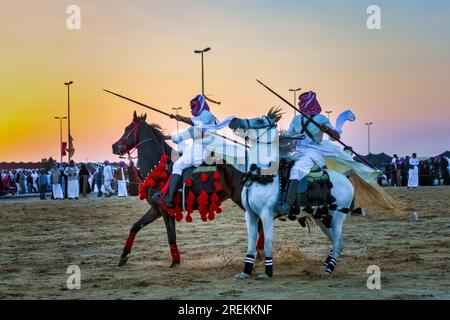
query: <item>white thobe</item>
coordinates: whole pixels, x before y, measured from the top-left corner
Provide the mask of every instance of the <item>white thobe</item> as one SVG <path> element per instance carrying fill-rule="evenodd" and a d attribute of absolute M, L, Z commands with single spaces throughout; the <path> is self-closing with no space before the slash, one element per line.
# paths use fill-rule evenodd
<path fill-rule="evenodd" d="M 409 165 L 410 167 L 408 173 L 408 187 L 413 188 L 418 187 L 419 183 L 419 175 L 418 171 L 419 161 L 417 158 L 410 158 L 409 161 Z"/>
<path fill-rule="evenodd" d="M 110 194 L 114 193 L 113 192 L 111 183 L 112 183 L 113 176 L 112 169 L 110 165 L 106 165 L 104 168 L 104 185 L 105 193 Z"/>
<path fill-rule="evenodd" d="M 202 125 L 214 125 L 216 121 L 215 117 L 208 111 L 204 109 L 198 117 L 190 117 L 194 125 L 184 132 L 173 136 L 173 141 L 178 144 L 182 141 L 189 139 L 193 139 L 192 145 L 185 145 L 182 156 L 177 160 L 175 162 L 173 166 L 173 174 L 181 175 L 184 169 L 194 166 L 195 167 L 199 167 L 204 161 L 209 152 L 206 148 L 214 139 L 211 132 L 206 132 L 202 135 Z"/>
<path fill-rule="evenodd" d="M 77 167 L 70 167 L 70 166 L 65 168 L 64 173 L 68 176 L 68 180 L 67 193 L 69 199 L 74 199 L 79 198 L 79 188 L 78 173 L 79 171 Z"/>
<path fill-rule="evenodd" d="M 311 133 L 312 138 L 305 133 L 301 133 L 302 129 L 302 120 L 306 123 L 306 119 L 301 114 L 294 117 L 286 134 L 288 136 L 297 136 L 301 134 L 305 134 L 305 139 L 297 141 L 295 150 L 290 156 L 296 161 L 291 170 L 290 177 L 291 180 L 300 180 L 307 176 L 315 163 L 321 167 L 326 165 L 328 160 L 345 169 L 339 171 L 352 171 L 369 183 L 374 183 L 379 175 L 379 171 L 373 169 L 361 163 L 354 161 L 351 155 L 346 153 L 340 148 L 329 140 L 323 140 L 323 132 L 315 125 L 311 123 L 307 126 L 307 130 Z M 320 114 L 312 118 L 319 124 L 325 125 L 334 130 L 328 118 Z"/>
<path fill-rule="evenodd" d="M 124 171 L 122 167 L 119 168 L 120 176 L 121 179 L 118 182 L 118 196 L 121 197 L 126 197 L 128 196 L 127 189 L 127 180 L 126 182 Z"/>

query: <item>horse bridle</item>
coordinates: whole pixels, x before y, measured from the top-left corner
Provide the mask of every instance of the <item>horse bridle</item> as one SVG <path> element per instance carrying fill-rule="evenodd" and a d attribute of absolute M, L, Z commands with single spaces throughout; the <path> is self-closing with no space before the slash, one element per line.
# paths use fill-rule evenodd
<path fill-rule="evenodd" d="M 155 140 L 157 137 L 148 138 L 143 140 L 138 143 L 137 140 L 138 140 L 137 135 L 139 127 L 141 123 L 139 120 L 139 122 L 133 121 L 134 125 L 132 129 L 130 130 L 126 136 L 122 137 L 119 141 L 119 147 L 121 146 L 125 146 L 125 150 L 122 154 L 128 154 L 129 159 L 131 156 L 131 154 L 136 151 L 138 147 L 147 142 Z M 127 143 L 128 140 L 131 134 L 134 134 L 134 143 L 132 147 L 128 148 L 126 147 Z"/>
<path fill-rule="evenodd" d="M 127 135 L 123 137 L 118 141 L 119 145 L 119 147 L 121 146 L 125 146 L 125 150 L 123 154 L 127 154 L 127 157 L 133 170 L 138 181 L 142 182 L 142 180 L 137 171 L 132 160 L 137 158 L 137 156 L 133 158 L 132 155 L 138 148 L 138 147 L 147 142 L 153 141 L 154 140 L 158 138 L 156 137 L 148 138 L 143 140 L 138 143 L 137 140 L 137 136 L 139 127 L 141 123 L 140 121 L 133 121 L 134 125 L 132 129 L 129 131 Z M 131 134 L 134 134 L 134 141 L 133 146 L 129 148 L 127 146 L 126 148 L 127 142 Z M 164 144 L 163 146 L 163 152 L 165 155 Z"/>

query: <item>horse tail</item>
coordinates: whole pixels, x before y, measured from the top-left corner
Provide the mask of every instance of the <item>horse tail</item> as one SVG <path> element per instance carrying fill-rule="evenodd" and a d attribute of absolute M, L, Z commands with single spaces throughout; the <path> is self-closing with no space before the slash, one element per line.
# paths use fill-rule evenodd
<path fill-rule="evenodd" d="M 370 184 L 361 179 L 357 174 L 353 174 L 350 176 L 350 180 L 355 190 L 355 207 L 365 207 L 369 205 L 376 205 L 383 208 L 396 211 L 400 211 L 400 204 L 386 193 L 379 185 L 375 184 Z"/>

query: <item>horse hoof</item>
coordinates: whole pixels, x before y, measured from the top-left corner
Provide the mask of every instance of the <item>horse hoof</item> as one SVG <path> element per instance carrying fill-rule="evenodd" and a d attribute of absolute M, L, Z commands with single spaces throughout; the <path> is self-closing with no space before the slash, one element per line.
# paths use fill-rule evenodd
<path fill-rule="evenodd" d="M 170 266 L 170 268 L 176 268 L 180 266 L 180 261 L 173 261 Z"/>
<path fill-rule="evenodd" d="M 124 266 L 127 262 L 128 261 L 128 257 L 126 255 L 125 257 L 121 257 L 118 265 L 120 267 Z"/>
<path fill-rule="evenodd" d="M 236 274 L 234 278 L 239 280 L 243 280 L 250 279 L 250 275 L 246 273 L 242 272 L 238 273 L 237 276 Z"/>
<path fill-rule="evenodd" d="M 256 279 L 256 280 L 261 281 L 270 280 L 271 278 L 270 276 L 265 273 L 264 274 L 260 274 Z"/>

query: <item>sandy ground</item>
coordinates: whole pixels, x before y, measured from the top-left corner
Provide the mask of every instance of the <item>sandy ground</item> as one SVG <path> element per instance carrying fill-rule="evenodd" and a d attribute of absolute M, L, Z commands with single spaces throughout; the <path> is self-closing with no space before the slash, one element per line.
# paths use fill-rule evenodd
<path fill-rule="evenodd" d="M 192 224 L 178 223 L 178 243 L 182 256 L 182 267 L 169 269 L 170 259 L 164 223 L 161 218 L 138 233 L 129 263 L 120 269 L 117 264 L 125 238 L 131 225 L 147 210 L 147 204 L 134 198 L 124 199 L 113 198 L 105 199 L 88 198 L 77 201 L 41 201 L 37 199 L 0 200 L 0 299 L 450 299 L 449 251 L 450 239 L 450 187 L 432 187 L 414 190 L 387 188 L 388 193 L 406 204 L 404 216 L 395 216 L 383 210 L 369 207 L 365 217 L 348 217 L 344 228 L 346 247 L 333 276 L 324 276 L 322 263 L 331 245 L 318 228 L 310 234 L 297 223 L 276 221 L 274 252 L 274 279 L 264 282 L 252 280 L 244 281 L 233 280 L 233 276 L 242 270 L 246 247 L 246 227 L 243 213 L 231 202 L 224 203 L 224 213 L 213 222 L 202 223 L 196 215 Z M 81 290 L 67 290 L 68 265 L 78 265 L 82 270 Z M 369 290 L 366 285 L 368 265 L 378 265 L 381 270 L 381 290 Z M 411 215 L 413 211 L 419 212 L 420 222 L 414 222 Z M 256 274 L 262 273 L 264 265 L 258 264 Z"/>

